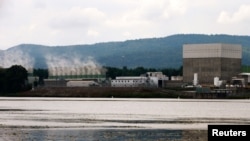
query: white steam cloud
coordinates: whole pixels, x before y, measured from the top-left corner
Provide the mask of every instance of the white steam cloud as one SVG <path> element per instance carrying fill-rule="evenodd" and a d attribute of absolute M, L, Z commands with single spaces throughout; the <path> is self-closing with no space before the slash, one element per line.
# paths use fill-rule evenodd
<path fill-rule="evenodd" d="M 45 61 L 46 61 L 49 72 L 49 76 L 61 76 L 61 77 L 65 76 L 69 77 L 72 76 L 76 76 L 78 77 L 86 75 L 90 76 L 91 75 L 103 75 L 107 72 L 106 71 L 102 66 L 95 61 L 93 57 L 83 57 L 78 55 L 62 54 L 58 55 L 54 55 L 50 54 L 51 55 L 45 55 Z M 0 51 L 0 67 L 4 68 L 8 68 L 12 66 L 13 65 L 20 65 L 24 67 L 30 73 L 32 73 L 35 64 L 35 60 L 32 56 L 25 52 L 17 48 L 13 49 L 4 51 Z"/>
<path fill-rule="evenodd" d="M 0 60 L 1 58 L 0 65 L 0 66 L 4 68 L 8 68 L 12 66 L 13 65 L 20 65 L 27 69 L 30 73 L 32 71 L 34 64 L 34 59 L 27 53 L 26 53 L 19 49 L 11 49 L 13 50 L 2 51 L 0 55 Z"/>
<path fill-rule="evenodd" d="M 92 57 L 88 57 L 85 59 L 84 60 L 79 57 L 73 56 L 75 57 L 59 56 L 48 55 L 44 58 L 46 58 L 48 67 L 49 69 L 49 76 L 72 76 L 91 75 L 101 75 L 105 73 L 105 69 L 103 69 L 97 62 L 96 63 Z"/>

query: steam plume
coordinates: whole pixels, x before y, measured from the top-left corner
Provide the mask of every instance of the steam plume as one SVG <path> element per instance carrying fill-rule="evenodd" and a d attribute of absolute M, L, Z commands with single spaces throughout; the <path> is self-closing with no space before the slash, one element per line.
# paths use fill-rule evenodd
<path fill-rule="evenodd" d="M 63 56 L 57 56 L 47 55 L 46 57 L 47 63 L 49 70 L 49 75 L 52 76 L 72 76 L 91 75 L 100 75 L 104 73 L 105 71 L 97 62 L 96 63 L 92 57 L 87 57 L 86 59 L 82 59 L 82 58 L 76 56 L 72 57 Z"/>
<path fill-rule="evenodd" d="M 13 65 L 20 65 L 27 69 L 29 71 L 27 72 L 32 72 L 34 64 L 34 59 L 28 54 L 19 49 L 11 49 L 13 50 L 9 50 L 1 52 L 0 59 L 1 59 L 0 64 L 0 66 L 4 68 L 8 68 L 12 66 Z"/>

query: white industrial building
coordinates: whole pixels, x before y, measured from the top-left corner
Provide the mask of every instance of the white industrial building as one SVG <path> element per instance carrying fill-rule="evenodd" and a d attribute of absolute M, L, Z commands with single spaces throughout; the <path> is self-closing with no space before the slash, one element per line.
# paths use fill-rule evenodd
<path fill-rule="evenodd" d="M 46 87 L 87 87 L 96 86 L 100 86 L 99 82 L 98 84 L 98 79 L 45 79 L 44 82 Z"/>
<path fill-rule="evenodd" d="M 160 72 L 147 72 L 145 76 L 128 76 L 116 77 L 116 79 L 112 80 L 111 81 L 111 87 L 162 87 L 163 83 L 162 81 L 167 80 L 168 80 L 168 77 L 167 77 Z"/>
<path fill-rule="evenodd" d="M 146 84 L 147 77 L 139 77 L 133 76 L 135 77 L 116 77 L 116 79 L 115 80 L 111 80 L 111 87 L 138 87 L 145 86 Z"/>

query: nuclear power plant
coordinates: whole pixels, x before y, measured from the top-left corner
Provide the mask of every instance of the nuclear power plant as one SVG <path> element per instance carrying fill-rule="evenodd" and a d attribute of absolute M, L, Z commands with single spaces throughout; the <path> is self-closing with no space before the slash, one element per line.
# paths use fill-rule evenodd
<path fill-rule="evenodd" d="M 187 44 L 183 45 L 183 82 L 191 82 L 195 81 L 195 83 L 204 84 L 213 84 L 214 82 L 214 78 L 218 78 L 221 80 L 229 81 L 233 78 L 232 77 L 237 75 L 242 72 L 241 71 L 242 52 L 242 48 L 241 45 L 235 44 L 227 44 L 215 43 L 211 44 Z"/>
<path fill-rule="evenodd" d="M 218 86 L 224 81 L 224 82 L 232 80 L 232 77 L 236 76 L 241 73 L 242 49 L 241 45 L 235 44 L 212 43 L 208 44 L 183 44 L 183 76 L 178 79 L 173 79 L 173 76 L 171 76 L 171 80 L 165 80 L 161 82 L 163 86 L 179 86 L 185 83 L 191 83 L 194 85 L 201 85 L 206 84 Z M 91 80 L 92 84 L 94 79 L 95 81 L 100 78 L 105 79 L 106 70 L 97 64 L 92 61 L 81 63 L 78 59 L 77 61 L 73 60 L 74 61 L 63 60 L 63 63 L 58 64 L 70 64 L 70 62 L 78 62 L 77 65 L 70 65 L 66 67 L 62 65 L 55 65 L 55 63 L 48 63 L 49 65 L 49 79 L 46 80 L 46 84 L 53 85 L 66 86 L 68 82 L 74 84 L 76 83 L 71 81 L 77 81 L 77 85 L 79 83 L 84 83 L 81 81 L 87 81 Z M 112 84 L 111 85 L 112 88 L 114 82 L 123 82 L 126 86 L 128 85 L 124 83 L 129 80 L 123 81 L 119 80 L 111 80 Z M 55 59 L 51 59 L 53 62 L 55 62 Z M 57 81 L 62 80 L 64 81 Z"/>

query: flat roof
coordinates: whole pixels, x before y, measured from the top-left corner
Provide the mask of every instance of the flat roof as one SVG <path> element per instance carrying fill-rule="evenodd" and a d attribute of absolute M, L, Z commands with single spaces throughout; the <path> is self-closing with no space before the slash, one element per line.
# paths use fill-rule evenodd
<path fill-rule="evenodd" d="M 212 43 L 208 44 L 184 44 L 183 47 L 183 58 L 237 58 L 241 59 L 242 57 L 242 49 L 241 45 L 237 44 L 231 44 L 215 43 Z"/>
<path fill-rule="evenodd" d="M 250 76 L 250 73 L 241 73 L 239 74 L 237 75 L 245 75 Z"/>

